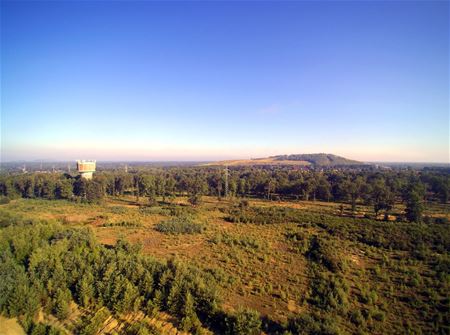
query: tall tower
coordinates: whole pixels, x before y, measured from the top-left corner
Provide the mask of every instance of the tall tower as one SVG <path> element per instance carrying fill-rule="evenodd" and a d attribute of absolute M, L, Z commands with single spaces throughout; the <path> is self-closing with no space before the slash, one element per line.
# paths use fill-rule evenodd
<path fill-rule="evenodd" d="M 77 170 L 80 174 L 82 178 L 88 179 L 92 179 L 93 173 L 95 172 L 96 166 L 96 161 L 94 160 L 77 160 Z"/>

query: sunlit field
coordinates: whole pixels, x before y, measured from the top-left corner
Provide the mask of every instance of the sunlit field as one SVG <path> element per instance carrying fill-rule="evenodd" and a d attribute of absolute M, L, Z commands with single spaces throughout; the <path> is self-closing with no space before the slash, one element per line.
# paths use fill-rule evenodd
<path fill-rule="evenodd" d="M 262 316 L 268 330 L 275 331 L 298 313 L 310 315 L 320 324 L 329 323 L 329 327 L 352 333 L 363 330 L 369 333 L 399 333 L 407 329 L 413 333 L 419 329 L 431 333 L 444 332 L 447 314 L 443 311 L 448 305 L 448 277 L 440 275 L 443 265 L 448 264 L 449 224 L 414 224 L 367 219 L 375 214 L 370 206 L 358 205 L 356 213 L 352 214 L 350 207 L 331 202 L 307 201 L 272 201 L 257 199 L 221 199 L 206 196 L 198 206 L 190 206 L 186 197 L 177 197 L 167 204 L 160 199 L 151 207 L 142 198 L 138 204 L 133 196 L 107 197 L 101 204 L 94 205 L 58 200 L 17 199 L 1 206 L 0 214 L 3 223 L 14 221 L 45 221 L 56 222 L 64 227 L 90 227 L 100 244 L 113 246 L 121 239 L 139 247 L 142 253 L 160 260 L 181 261 L 211 274 L 216 281 L 223 310 L 232 313 L 244 307 L 257 311 Z M 279 212 L 270 222 L 233 222 L 236 210 L 249 213 L 258 209 Z M 152 323 L 158 329 L 168 331 L 178 326 L 178 322 L 162 312 L 152 315 Z M 113 328 L 126 324 L 128 318 L 143 319 L 144 313 L 125 315 L 113 322 L 104 320 L 109 325 L 100 333 L 108 333 Z M 449 218 L 449 205 L 431 204 L 426 206 L 426 214 Z M 71 317 L 64 324 L 69 332 L 82 312 L 73 305 Z M 398 204 L 391 212 L 393 217 L 405 209 Z"/>

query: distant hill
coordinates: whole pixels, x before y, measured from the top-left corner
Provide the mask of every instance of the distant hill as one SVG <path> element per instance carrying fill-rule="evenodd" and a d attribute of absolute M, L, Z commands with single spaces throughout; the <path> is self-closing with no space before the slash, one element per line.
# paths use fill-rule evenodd
<path fill-rule="evenodd" d="M 263 158 L 236 160 L 231 160 L 212 162 L 203 165 L 213 166 L 216 165 L 241 166 L 270 165 L 286 165 L 309 166 L 321 167 L 359 165 L 365 164 L 364 163 L 339 156 L 331 154 L 319 153 L 315 154 L 302 154 L 280 155 Z"/>
<path fill-rule="evenodd" d="M 303 154 L 281 155 L 269 157 L 277 161 L 297 161 L 308 162 L 316 166 L 330 166 L 351 165 L 360 165 L 364 163 L 355 160 L 351 160 L 343 157 L 331 154 L 319 153 L 314 154 Z"/>

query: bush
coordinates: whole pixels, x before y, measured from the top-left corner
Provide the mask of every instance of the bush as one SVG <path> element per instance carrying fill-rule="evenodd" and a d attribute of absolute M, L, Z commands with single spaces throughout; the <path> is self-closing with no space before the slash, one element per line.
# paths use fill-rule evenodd
<path fill-rule="evenodd" d="M 204 229 L 204 225 L 194 222 L 191 218 L 187 217 L 176 217 L 159 223 L 154 227 L 157 231 L 168 234 L 192 234 L 201 233 Z"/>
<path fill-rule="evenodd" d="M 225 219 L 230 222 L 237 223 L 244 223 L 267 224 L 276 224 L 292 222 L 301 223 L 301 218 L 298 211 L 294 209 L 286 207 L 249 207 L 240 204 L 232 208 L 229 212 L 229 215 Z"/>
<path fill-rule="evenodd" d="M 251 309 L 244 309 L 240 308 L 235 314 L 228 317 L 227 322 L 227 328 L 229 334 L 238 335 L 255 335 L 260 334 L 261 330 L 261 320 L 258 312 Z"/>
<path fill-rule="evenodd" d="M 129 211 L 128 210 L 126 207 L 120 206 L 113 206 L 111 207 L 110 208 L 110 212 L 113 214 L 125 214 Z"/>
<path fill-rule="evenodd" d="M 323 273 L 316 270 L 316 275 L 311 284 L 311 302 L 318 307 L 325 310 L 331 310 L 338 309 L 345 310 L 348 303 L 348 286 L 344 278 L 335 275 L 328 272 Z"/>
<path fill-rule="evenodd" d="M 135 221 L 121 221 L 117 222 L 107 222 L 102 225 L 104 227 L 141 227 L 142 225 L 142 223 Z"/>
<path fill-rule="evenodd" d="M 335 273 L 339 272 L 344 270 L 344 263 L 341 258 L 338 254 L 335 246 L 333 246 L 331 241 L 317 236 L 313 236 L 309 244 L 309 249 L 307 253 L 308 258 L 312 260 L 325 266 L 329 270 Z"/>
<path fill-rule="evenodd" d="M 386 316 L 384 312 L 377 309 L 375 309 L 370 311 L 370 314 L 373 319 L 378 321 L 380 322 L 384 322 L 386 317 Z"/>
<path fill-rule="evenodd" d="M 202 200 L 202 196 L 198 194 L 193 194 L 195 195 L 191 195 L 188 199 L 188 202 L 194 206 L 196 206 L 200 204 Z"/>
<path fill-rule="evenodd" d="M 287 232 L 285 235 L 287 240 L 291 242 L 292 247 L 293 251 L 294 251 L 300 254 L 306 254 L 310 248 L 310 241 L 308 237 L 303 233 L 299 232 Z"/>
<path fill-rule="evenodd" d="M 169 215 L 173 216 L 182 217 L 188 216 L 192 216 L 196 214 L 197 210 L 193 208 L 188 206 L 176 205 L 170 205 L 172 206 L 168 206 Z"/>
<path fill-rule="evenodd" d="M 449 222 L 448 218 L 446 217 L 437 217 L 434 219 L 434 223 L 437 224 L 448 224 Z"/>
<path fill-rule="evenodd" d="M 6 204 L 10 203 L 11 199 L 9 197 L 1 196 L 0 197 L 0 205 Z"/>
<path fill-rule="evenodd" d="M 365 319 L 359 309 L 358 309 L 351 311 L 349 314 L 350 319 L 352 323 L 359 327 L 363 326 L 365 323 Z"/>
<path fill-rule="evenodd" d="M 226 234 L 219 234 L 214 237 L 211 241 L 212 243 L 217 244 L 223 243 L 231 247 L 237 246 L 246 249 L 250 249 L 257 250 L 262 248 L 263 244 L 262 242 L 258 240 L 251 237 L 245 236 L 239 237 L 235 237 L 231 235 L 224 233 Z"/>
<path fill-rule="evenodd" d="M 0 228 L 5 227 L 12 225 L 17 225 L 23 223 L 23 216 L 17 213 L 4 209 L 0 209 Z"/>
<path fill-rule="evenodd" d="M 336 323 L 335 318 L 317 315 L 315 314 L 303 314 L 295 318 L 289 319 L 287 329 L 293 334 L 306 334 L 329 335 L 338 335 L 342 333 L 339 329 Z"/>
<path fill-rule="evenodd" d="M 139 214 L 144 215 L 142 216 L 153 215 L 162 215 L 169 216 L 171 213 L 171 211 L 165 208 L 159 207 L 140 207 L 139 210 Z"/>

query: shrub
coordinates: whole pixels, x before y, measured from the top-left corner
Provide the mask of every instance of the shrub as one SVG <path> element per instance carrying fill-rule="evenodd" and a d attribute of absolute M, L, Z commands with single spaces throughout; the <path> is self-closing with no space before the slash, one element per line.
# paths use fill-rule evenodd
<path fill-rule="evenodd" d="M 434 223 L 437 224 L 448 224 L 449 222 L 448 218 L 446 217 L 437 217 L 434 219 Z"/>
<path fill-rule="evenodd" d="M 291 208 L 283 207 L 248 207 L 244 206 L 239 205 L 232 208 L 229 212 L 229 215 L 225 219 L 230 222 L 239 223 L 271 224 L 276 224 L 292 222 L 300 223 L 301 222 L 299 214 L 299 211 Z"/>
<path fill-rule="evenodd" d="M 285 235 L 287 240 L 291 242 L 292 248 L 294 251 L 300 254 L 306 254 L 310 248 L 310 241 L 309 239 L 304 233 L 300 232 L 287 232 Z"/>
<path fill-rule="evenodd" d="M 371 310 L 370 314 L 373 319 L 380 322 L 384 322 L 386 317 L 385 313 L 384 312 L 377 309 L 373 309 L 375 310 Z"/>
<path fill-rule="evenodd" d="M 195 208 L 187 206 L 173 205 L 167 207 L 169 215 L 174 216 L 182 217 L 195 215 L 197 211 Z"/>
<path fill-rule="evenodd" d="M 311 302 L 320 308 L 325 310 L 342 309 L 346 308 L 348 300 L 347 294 L 348 288 L 347 284 L 344 278 L 335 275 L 328 272 L 320 272 L 316 270 L 316 274 L 311 284 Z"/>
<path fill-rule="evenodd" d="M 120 206 L 112 206 L 114 207 L 110 207 L 110 212 L 113 214 L 126 214 L 128 212 L 127 208 Z"/>
<path fill-rule="evenodd" d="M 338 327 L 336 323 L 335 318 L 325 316 L 321 316 L 317 314 L 303 314 L 297 317 L 289 319 L 287 329 L 293 334 L 306 334 L 329 335 L 338 335 L 342 333 Z"/>
<path fill-rule="evenodd" d="M 157 335 L 162 334 L 153 326 L 148 324 L 147 322 L 143 321 L 139 321 L 134 323 L 123 333 L 126 335 Z"/>
<path fill-rule="evenodd" d="M 245 199 L 243 200 L 241 200 L 238 205 L 240 209 L 241 208 L 249 208 L 249 201 Z"/>
<path fill-rule="evenodd" d="M 102 225 L 104 227 L 141 227 L 142 225 L 142 223 L 135 221 L 121 221 L 117 222 L 107 222 Z"/>
<path fill-rule="evenodd" d="M 9 202 L 11 201 L 9 197 L 1 196 L 0 197 L 0 205 L 11 203 Z"/>
<path fill-rule="evenodd" d="M 153 215 L 163 215 L 167 216 L 171 214 L 171 211 L 165 208 L 159 207 L 140 207 L 139 210 L 139 214 L 144 215 L 142 216 Z"/>
<path fill-rule="evenodd" d="M 204 230 L 204 226 L 202 224 L 194 222 L 191 218 L 187 217 L 176 217 L 159 223 L 154 227 L 157 231 L 168 234 L 191 234 L 200 233 Z"/>
<path fill-rule="evenodd" d="M 23 222 L 23 216 L 19 214 L 2 208 L 1 210 L 0 208 L 0 228 L 2 227 L 6 227 L 12 225 L 17 225 Z"/>
<path fill-rule="evenodd" d="M 309 243 L 309 249 L 307 252 L 307 256 L 312 260 L 325 266 L 329 270 L 335 273 L 344 270 L 344 263 L 341 258 L 338 254 L 335 247 L 330 240 L 326 240 L 323 238 L 314 235 Z"/>
<path fill-rule="evenodd" d="M 227 322 L 227 333 L 235 335 L 255 335 L 260 334 L 261 330 L 261 320 L 258 312 L 251 309 L 246 309 L 240 308 L 235 314 L 228 317 Z"/>
<path fill-rule="evenodd" d="M 188 202 L 194 206 L 196 206 L 200 204 L 202 200 L 202 196 L 198 194 L 193 194 L 195 195 L 191 195 L 188 199 Z"/>
<path fill-rule="evenodd" d="M 365 323 L 365 319 L 359 309 L 355 309 L 357 310 L 354 310 L 349 313 L 349 317 L 352 323 L 359 327 L 364 325 Z"/>
<path fill-rule="evenodd" d="M 246 249 L 250 249 L 257 250 L 262 248 L 263 244 L 262 242 L 258 240 L 251 237 L 245 236 L 239 237 L 235 237 L 231 235 L 224 233 L 226 234 L 219 234 L 214 237 L 211 241 L 213 243 L 218 244 L 222 243 L 227 245 L 231 247 L 237 246 Z"/>

